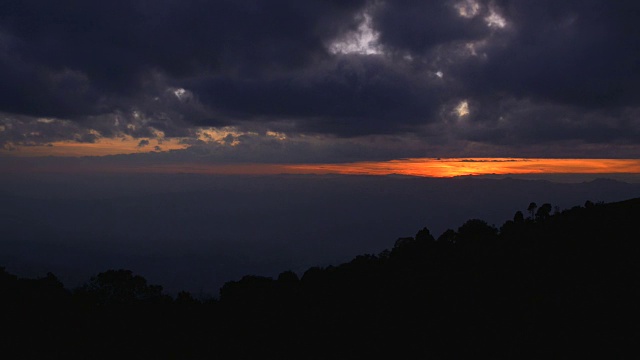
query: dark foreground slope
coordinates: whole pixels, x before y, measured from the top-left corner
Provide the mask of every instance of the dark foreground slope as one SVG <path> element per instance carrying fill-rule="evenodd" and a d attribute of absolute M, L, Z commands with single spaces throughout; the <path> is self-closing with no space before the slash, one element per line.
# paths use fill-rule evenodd
<path fill-rule="evenodd" d="M 598 354 L 613 358 L 624 358 L 628 345 L 640 342 L 639 324 L 632 315 L 640 299 L 640 225 L 640 198 L 611 204 L 590 204 L 553 214 L 548 204 L 532 209 L 529 216 L 518 213 L 498 230 L 480 220 L 470 220 L 455 230 L 446 231 L 437 240 L 424 228 L 413 238 L 399 238 L 392 250 L 376 255 L 364 255 L 336 267 L 308 269 L 300 279 L 294 272 L 284 272 L 276 279 L 251 276 L 224 285 L 218 301 L 198 302 L 184 292 L 175 300 L 163 295 L 160 287 L 148 285 L 144 279 L 125 270 L 101 273 L 81 288 L 69 293 L 52 274 L 43 279 L 20 279 L 0 271 L 3 328 L 11 334 L 2 339 L 4 352 L 19 351 L 19 355 L 74 358 L 150 357 L 171 358 L 288 358 L 333 359 L 389 356 L 395 358 L 463 358 L 481 356 L 512 358 L 572 357 Z"/>

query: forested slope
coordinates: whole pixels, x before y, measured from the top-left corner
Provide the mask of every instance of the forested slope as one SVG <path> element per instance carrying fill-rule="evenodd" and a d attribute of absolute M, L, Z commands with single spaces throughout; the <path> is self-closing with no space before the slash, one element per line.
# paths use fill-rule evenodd
<path fill-rule="evenodd" d="M 18 351 L 18 355 L 77 358 L 105 358 L 131 356 L 170 358 L 307 358 L 314 359 L 363 358 L 367 356 L 455 358 L 478 356 L 533 358 L 602 354 L 616 358 L 624 356 L 625 345 L 640 341 L 637 322 L 632 316 L 640 297 L 640 226 L 640 199 L 606 204 L 589 203 L 560 212 L 549 204 L 531 205 L 498 228 L 474 218 L 436 238 L 425 227 L 412 238 L 399 238 L 391 249 L 376 255 L 363 255 L 338 266 L 308 269 L 301 277 L 287 270 L 275 279 L 251 275 L 224 285 L 217 300 L 199 301 L 186 292 L 174 299 L 162 293 L 162 287 L 147 284 L 145 279 L 125 270 L 110 270 L 97 275 L 79 289 L 66 290 L 52 273 L 41 279 L 20 279 L 4 270 L 0 271 L 2 322 L 9 335 L 2 338 L 4 352 Z"/>

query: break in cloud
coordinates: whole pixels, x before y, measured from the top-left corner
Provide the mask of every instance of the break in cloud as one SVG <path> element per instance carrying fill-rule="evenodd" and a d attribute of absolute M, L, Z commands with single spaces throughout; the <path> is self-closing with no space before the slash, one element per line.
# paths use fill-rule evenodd
<path fill-rule="evenodd" d="M 640 134 L 640 60 L 638 15 L 640 4 L 636 1 L 473 0 L 407 1 L 324 0 L 230 1 L 167 0 L 162 2 L 145 0 L 83 1 L 7 0 L 0 4 L 0 145 L 6 150 L 66 141 L 89 143 L 103 139 L 130 138 L 141 148 L 162 150 L 162 142 L 174 139 L 189 149 L 173 151 L 169 158 L 208 157 L 216 161 L 350 161 L 426 156 L 557 156 L 638 157 Z"/>

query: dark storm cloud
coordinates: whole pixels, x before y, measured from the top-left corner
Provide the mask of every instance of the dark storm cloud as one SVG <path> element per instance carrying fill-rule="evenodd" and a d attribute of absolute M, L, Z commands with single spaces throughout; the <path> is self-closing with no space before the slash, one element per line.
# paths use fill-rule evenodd
<path fill-rule="evenodd" d="M 24 146 L 43 145 L 47 145 L 54 141 L 65 140 L 69 140 L 81 143 L 94 143 L 97 139 L 97 135 L 91 131 L 86 129 L 71 121 L 43 118 L 35 120 L 28 117 L 22 117 L 10 116 L 0 113 L 0 149 L 5 149 L 9 150 L 14 149 L 16 143 Z"/>
<path fill-rule="evenodd" d="M 431 51 L 434 47 L 451 42 L 480 40 L 489 34 L 490 30 L 483 19 L 487 11 L 486 6 L 482 7 L 478 4 L 477 14 L 467 19 L 459 14 L 458 7 L 467 8 L 476 2 L 432 1 L 411 0 L 407 1 L 388 1 L 377 7 L 374 13 L 374 25 L 381 34 L 380 41 L 397 51 L 407 51 L 414 54 L 421 54 Z"/>
<path fill-rule="evenodd" d="M 561 141 L 580 141 L 586 144 L 611 143 L 617 142 L 630 143 L 640 143 L 640 108 L 635 107 L 605 108 L 582 107 L 575 105 L 537 102 L 531 99 L 520 99 L 513 97 L 498 98 L 485 96 L 468 102 L 471 113 L 461 118 L 455 112 L 443 113 L 444 123 L 435 123 L 436 129 L 431 132 L 439 131 L 442 136 L 450 136 L 456 139 L 472 141 L 504 146 L 546 144 Z"/>
<path fill-rule="evenodd" d="M 0 111 L 21 119 L 23 131 L 0 132 L 3 143 L 27 143 L 39 135 L 41 143 L 49 140 L 45 131 L 32 131 L 43 117 L 67 121 L 67 139 L 82 138 L 82 133 L 111 137 L 126 134 L 138 138 L 155 138 L 159 131 L 167 137 L 190 137 L 184 141 L 196 143 L 197 127 L 206 126 L 282 131 L 291 134 L 319 134 L 337 138 L 410 133 L 424 138 L 430 145 L 457 146 L 463 141 L 507 146 L 572 141 L 587 143 L 637 143 L 640 128 L 635 120 L 639 108 L 640 26 L 636 20 L 640 11 L 638 2 L 595 0 L 580 1 L 470 0 L 416 1 L 324 1 L 320 0 L 236 1 L 6 1 L 0 7 Z M 468 107 L 468 115 L 455 111 L 465 101 Z M 65 137 L 60 131 L 51 135 L 51 141 Z M 251 139 L 234 137 L 227 145 Z"/>
<path fill-rule="evenodd" d="M 455 64 L 454 68 L 468 84 L 468 93 L 476 95 L 489 92 L 505 93 L 522 98 L 527 97 L 540 101 L 588 107 L 637 106 L 640 99 L 640 91 L 636 85 L 640 77 L 635 69 L 640 65 L 640 45 L 637 40 L 640 34 L 637 18 L 640 13 L 640 3 L 631 1 L 524 1 L 513 0 L 499 2 L 499 10 L 509 22 L 509 29 L 481 47 L 481 51 L 487 55 L 486 59 L 476 58 L 464 63 Z"/>
<path fill-rule="evenodd" d="M 361 55 L 339 56 L 333 61 L 308 71 L 265 79 L 241 79 L 222 77 L 201 80 L 193 87 L 209 105 L 231 117 L 251 119 L 269 118 L 274 119 L 296 119 L 297 131 L 350 135 L 361 135 L 402 131 L 418 124 L 430 121 L 438 107 L 436 100 L 438 93 L 431 80 L 389 62 L 386 58 Z"/>
<path fill-rule="evenodd" d="M 2 58 L 4 92 L 10 94 L 19 88 L 15 101 L 2 101 L 6 110 L 34 115 L 69 116 L 81 111 L 88 94 L 95 90 L 102 94 L 84 112 L 108 110 L 100 108 L 100 100 L 111 97 L 134 96 L 145 88 L 150 72 L 157 70 L 177 79 L 212 72 L 234 72 L 249 76 L 268 71 L 276 71 L 304 65 L 314 57 L 325 55 L 324 41 L 344 30 L 354 26 L 353 13 L 363 5 L 363 1 L 277 1 L 124 1 L 8 1 L 0 3 L 0 44 L 8 51 Z M 86 91 L 74 98 L 64 98 L 69 101 L 76 99 L 79 110 L 72 110 L 55 99 L 55 92 L 78 89 L 72 82 L 83 79 L 54 79 L 57 74 L 64 74 L 69 68 L 82 75 L 88 84 L 79 89 Z M 30 105 L 26 98 L 37 95 L 39 104 Z"/>

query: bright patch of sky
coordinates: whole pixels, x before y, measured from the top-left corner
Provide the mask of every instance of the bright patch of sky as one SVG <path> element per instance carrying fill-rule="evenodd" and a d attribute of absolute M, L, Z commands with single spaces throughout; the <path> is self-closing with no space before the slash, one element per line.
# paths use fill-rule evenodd
<path fill-rule="evenodd" d="M 467 101 L 465 100 L 466 101 L 461 101 L 455 109 L 455 113 L 457 114 L 459 118 L 461 118 L 469 114 L 470 112 L 469 106 Z"/>
<path fill-rule="evenodd" d="M 351 31 L 345 34 L 340 38 L 329 46 L 329 51 L 334 54 L 351 54 L 374 55 L 381 54 L 383 53 L 381 47 L 378 42 L 379 38 L 379 33 L 373 29 L 371 16 L 365 12 L 362 16 L 362 20 L 356 31 Z"/>
<path fill-rule="evenodd" d="M 474 0 L 464 0 L 454 5 L 454 7 L 458 12 L 461 17 L 468 18 L 473 18 L 479 13 L 480 9 L 480 5 Z"/>
<path fill-rule="evenodd" d="M 486 39 L 478 41 L 472 42 L 470 42 L 465 44 L 465 55 L 467 56 L 478 57 L 485 59 L 487 58 L 487 53 L 483 50 L 486 48 L 487 44 L 488 43 Z"/>
<path fill-rule="evenodd" d="M 198 129 L 197 134 L 197 139 L 206 143 L 217 143 L 223 145 L 237 146 L 240 143 L 239 138 L 244 135 L 258 135 L 257 133 L 251 132 L 243 132 L 234 127 L 223 127 L 221 128 L 209 127 Z"/>
<path fill-rule="evenodd" d="M 118 137 L 111 138 L 99 137 L 99 132 L 90 129 L 89 133 L 98 136 L 96 140 L 92 142 L 78 142 L 77 139 L 61 141 L 55 141 L 50 143 L 25 146 L 12 144 L 5 145 L 5 148 L 0 147 L 0 154 L 11 151 L 14 156 L 28 157 L 41 156 L 62 156 L 66 157 L 95 156 L 100 156 L 124 154 L 132 154 L 145 152 L 179 150 L 186 149 L 188 145 L 181 143 L 179 138 L 165 139 L 146 139 L 143 143 L 151 146 L 141 146 L 140 139 L 125 135 Z"/>
<path fill-rule="evenodd" d="M 467 43 L 466 46 L 469 51 L 469 53 L 473 56 L 477 56 L 476 47 L 477 46 L 473 43 Z"/>
<path fill-rule="evenodd" d="M 476 0 L 464 0 L 455 4 L 454 7 L 457 11 L 459 16 L 469 19 L 473 18 L 480 14 L 481 6 Z M 493 28 L 504 28 L 507 24 L 507 20 L 496 11 L 494 6 L 489 5 L 489 14 L 484 19 L 488 27 Z"/>
<path fill-rule="evenodd" d="M 272 137 L 277 139 L 280 140 L 286 140 L 287 138 L 286 134 L 280 132 L 268 131 L 267 130 L 266 134 L 268 137 Z"/>
<path fill-rule="evenodd" d="M 188 100 L 192 98 L 194 96 L 193 95 L 190 91 L 183 88 L 169 88 L 168 91 L 171 91 L 176 97 L 179 101 L 183 102 Z"/>
<path fill-rule="evenodd" d="M 494 28 L 504 28 L 507 24 L 507 23 L 504 17 L 497 13 L 494 9 L 490 9 L 490 12 L 488 16 L 484 18 L 484 19 L 487 24 L 487 26 Z"/>

